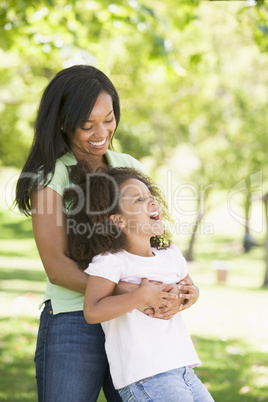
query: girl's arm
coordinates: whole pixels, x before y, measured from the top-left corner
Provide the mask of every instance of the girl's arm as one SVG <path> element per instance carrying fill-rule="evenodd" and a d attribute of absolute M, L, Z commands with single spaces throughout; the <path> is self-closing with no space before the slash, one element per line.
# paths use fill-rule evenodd
<path fill-rule="evenodd" d="M 95 276 L 89 276 L 85 295 L 84 306 L 84 314 L 86 321 L 90 324 L 94 324 L 110 320 L 122 315 L 142 305 L 146 305 L 151 303 L 156 304 L 163 304 L 168 307 L 170 304 L 169 300 L 177 298 L 175 294 L 164 292 L 162 291 L 167 285 L 157 285 L 150 283 L 147 279 L 143 279 L 141 286 L 129 293 L 118 295 L 113 295 L 116 285 L 115 283 L 107 279 Z"/>
<path fill-rule="evenodd" d="M 44 189 L 33 193 L 31 198 L 32 208 L 32 220 L 34 236 L 41 259 L 47 275 L 51 283 L 81 293 L 85 292 L 88 276 L 79 267 L 77 263 L 68 257 L 66 218 L 63 209 L 63 198 L 55 191 L 47 187 Z"/>
<path fill-rule="evenodd" d="M 141 286 L 138 284 L 136 284 L 128 282 L 120 281 L 116 286 L 114 291 L 114 295 L 118 295 L 130 292 L 134 290 L 139 288 Z"/>

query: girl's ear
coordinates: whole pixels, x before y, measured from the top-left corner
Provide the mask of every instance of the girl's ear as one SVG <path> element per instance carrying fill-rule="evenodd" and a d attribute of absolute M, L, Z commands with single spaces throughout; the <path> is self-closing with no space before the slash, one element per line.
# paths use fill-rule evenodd
<path fill-rule="evenodd" d="M 119 228 L 124 228 L 126 226 L 124 221 L 123 220 L 120 215 L 115 215 L 117 214 L 109 216 L 109 219 Z"/>

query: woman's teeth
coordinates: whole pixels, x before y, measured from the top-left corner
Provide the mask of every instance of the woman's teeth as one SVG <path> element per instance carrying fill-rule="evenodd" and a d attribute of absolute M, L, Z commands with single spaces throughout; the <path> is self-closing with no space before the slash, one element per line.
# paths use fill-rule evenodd
<path fill-rule="evenodd" d="M 92 142 L 94 141 L 88 141 L 89 144 L 93 146 L 99 146 L 104 145 L 105 141 L 106 143 L 106 137 L 104 140 L 96 142 L 97 141 Z"/>

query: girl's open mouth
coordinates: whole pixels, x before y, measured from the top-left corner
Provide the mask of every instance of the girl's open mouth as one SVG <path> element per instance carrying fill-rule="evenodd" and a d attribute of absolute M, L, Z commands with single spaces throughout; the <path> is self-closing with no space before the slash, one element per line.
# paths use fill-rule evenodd
<path fill-rule="evenodd" d="M 150 219 L 152 219 L 156 221 L 161 222 L 161 217 L 159 213 L 159 212 L 156 211 L 154 212 L 150 215 Z"/>

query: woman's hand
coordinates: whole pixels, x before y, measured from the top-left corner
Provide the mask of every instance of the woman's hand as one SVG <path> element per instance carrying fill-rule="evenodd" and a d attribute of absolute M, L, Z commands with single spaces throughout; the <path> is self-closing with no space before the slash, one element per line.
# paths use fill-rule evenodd
<path fill-rule="evenodd" d="M 179 311 L 181 311 L 189 308 L 190 307 L 198 300 L 199 296 L 199 291 L 198 287 L 194 285 L 189 275 L 187 275 L 177 286 L 180 292 L 178 297 L 184 299 L 184 303 L 179 307 Z"/>

